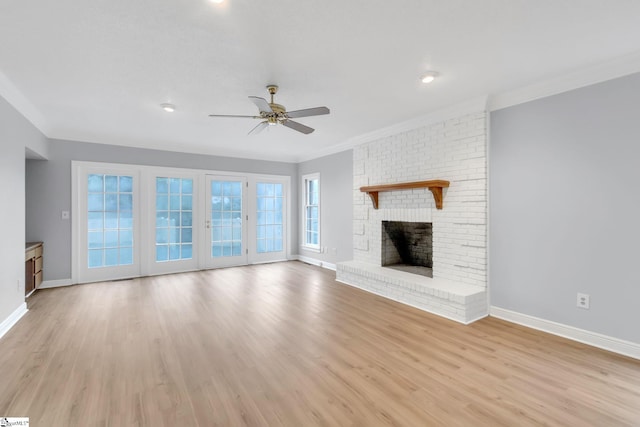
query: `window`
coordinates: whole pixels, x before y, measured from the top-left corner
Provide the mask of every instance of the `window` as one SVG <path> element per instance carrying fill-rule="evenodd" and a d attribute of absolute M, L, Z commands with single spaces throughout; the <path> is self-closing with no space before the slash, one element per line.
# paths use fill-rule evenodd
<path fill-rule="evenodd" d="M 88 242 L 87 255 L 87 267 L 91 269 L 105 267 L 127 265 L 133 264 L 133 176 L 123 175 L 89 174 L 87 178 L 87 238 Z"/>
<path fill-rule="evenodd" d="M 320 245 L 319 238 L 319 224 L 320 202 L 319 174 L 303 175 L 304 205 L 303 240 L 303 245 L 315 249 L 319 249 Z"/>
<path fill-rule="evenodd" d="M 240 256 L 243 252 L 242 248 L 243 242 L 242 227 L 243 229 L 243 197 L 242 190 L 244 181 L 212 180 L 211 185 L 211 256 L 215 258 L 220 257 Z"/>
<path fill-rule="evenodd" d="M 155 230 L 156 240 L 156 262 L 171 261 L 185 259 L 191 259 L 193 250 L 192 246 L 193 240 L 192 224 L 193 194 L 193 179 L 162 177 L 156 177 L 156 226 Z"/>
<path fill-rule="evenodd" d="M 272 183 L 258 182 L 256 187 L 257 197 L 257 202 L 256 249 L 257 253 L 278 252 L 283 251 L 283 184 L 279 183 Z"/>

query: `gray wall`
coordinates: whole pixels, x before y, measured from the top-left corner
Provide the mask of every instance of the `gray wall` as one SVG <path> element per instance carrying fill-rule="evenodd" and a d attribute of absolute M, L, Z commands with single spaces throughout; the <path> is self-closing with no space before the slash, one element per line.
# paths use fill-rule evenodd
<path fill-rule="evenodd" d="M 0 180 L 3 184 L 2 197 L 0 207 L 0 222 L 3 226 L 2 237 L 0 241 L 0 324 L 24 302 L 24 286 L 25 272 L 24 268 L 25 240 L 25 153 L 27 149 L 37 151 L 42 155 L 46 155 L 46 138 L 7 102 L 4 98 L 0 97 Z"/>
<path fill-rule="evenodd" d="M 490 286 L 491 305 L 634 342 L 640 343 L 640 281 L 638 272 L 640 245 L 640 73 L 493 112 L 491 116 L 490 173 Z M 591 294 L 591 310 L 576 308 L 577 292 Z"/>
<path fill-rule="evenodd" d="M 36 240 L 45 242 L 45 248 L 56 248 L 45 252 L 43 271 L 44 280 L 71 279 L 71 221 L 61 219 L 61 211 L 66 210 L 71 211 L 71 164 L 72 160 L 187 168 L 208 170 L 259 173 L 291 176 L 291 202 L 294 209 L 292 228 L 289 244 L 292 253 L 297 253 L 297 216 L 298 194 L 297 165 L 293 163 L 276 162 L 201 155 L 78 142 L 51 140 L 48 161 L 28 160 L 26 168 L 26 230 L 28 240 Z"/>
<path fill-rule="evenodd" d="M 304 174 L 320 173 L 320 245 L 327 248 L 326 253 L 319 253 L 307 250 L 300 246 L 298 254 L 329 263 L 334 263 L 353 259 L 353 244 L 352 239 L 353 231 L 353 149 L 343 152 L 300 163 L 298 171 L 298 186 L 302 192 L 301 178 Z M 300 228 L 303 220 L 302 204 L 302 194 L 298 194 L 300 204 L 299 208 Z"/>

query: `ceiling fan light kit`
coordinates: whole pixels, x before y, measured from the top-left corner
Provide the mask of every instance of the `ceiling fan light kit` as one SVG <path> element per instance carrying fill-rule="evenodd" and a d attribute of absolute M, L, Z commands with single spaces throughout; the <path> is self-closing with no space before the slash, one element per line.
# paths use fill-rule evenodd
<path fill-rule="evenodd" d="M 233 115 L 223 115 L 211 114 L 210 117 L 254 118 L 262 120 L 259 124 L 252 129 L 248 134 L 256 134 L 270 126 L 275 126 L 279 124 L 302 133 L 307 134 L 313 133 L 314 129 L 295 121 L 290 118 L 297 118 L 329 114 L 330 110 L 326 107 L 319 107 L 290 111 L 288 112 L 284 106 L 274 102 L 274 96 L 278 90 L 278 85 L 268 85 L 267 89 L 271 97 L 269 102 L 263 98 L 249 95 L 249 99 L 258 107 L 259 115 L 255 116 Z"/>
<path fill-rule="evenodd" d="M 176 109 L 175 105 L 174 105 L 170 103 L 164 103 L 160 105 L 163 110 L 167 112 L 174 112 Z"/>
<path fill-rule="evenodd" d="M 421 79 L 422 83 L 428 84 L 434 81 L 438 75 L 438 73 L 434 71 L 428 71 L 421 76 Z"/>

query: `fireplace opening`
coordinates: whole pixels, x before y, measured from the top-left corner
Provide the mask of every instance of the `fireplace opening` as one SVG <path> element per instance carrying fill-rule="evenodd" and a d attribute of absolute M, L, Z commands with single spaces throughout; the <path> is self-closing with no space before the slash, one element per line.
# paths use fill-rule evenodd
<path fill-rule="evenodd" d="M 381 258 L 381 265 L 391 268 L 411 273 L 429 277 L 433 277 L 432 270 L 433 263 L 432 258 L 433 254 L 432 241 L 432 223 L 420 222 L 382 221 Z"/>

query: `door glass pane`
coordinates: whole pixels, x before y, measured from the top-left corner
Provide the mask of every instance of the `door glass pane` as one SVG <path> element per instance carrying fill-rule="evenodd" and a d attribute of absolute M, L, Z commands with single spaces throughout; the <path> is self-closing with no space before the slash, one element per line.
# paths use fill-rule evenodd
<path fill-rule="evenodd" d="M 242 254 L 242 181 L 211 181 L 211 256 L 215 257 L 238 256 Z"/>
<path fill-rule="evenodd" d="M 261 183 L 259 182 L 256 189 L 257 193 L 257 226 L 256 235 L 257 239 L 256 243 L 257 253 L 277 252 L 282 251 L 283 245 L 282 241 L 283 217 L 283 212 L 282 208 L 283 204 L 283 184 L 275 183 Z"/>
<path fill-rule="evenodd" d="M 134 243 L 133 232 L 133 177 L 124 175 L 88 174 L 87 208 L 88 212 L 88 268 L 95 268 L 133 264 L 133 247 Z"/>
<path fill-rule="evenodd" d="M 193 180 L 184 178 L 156 177 L 156 262 L 161 262 L 188 259 L 192 259 L 192 221 Z"/>

